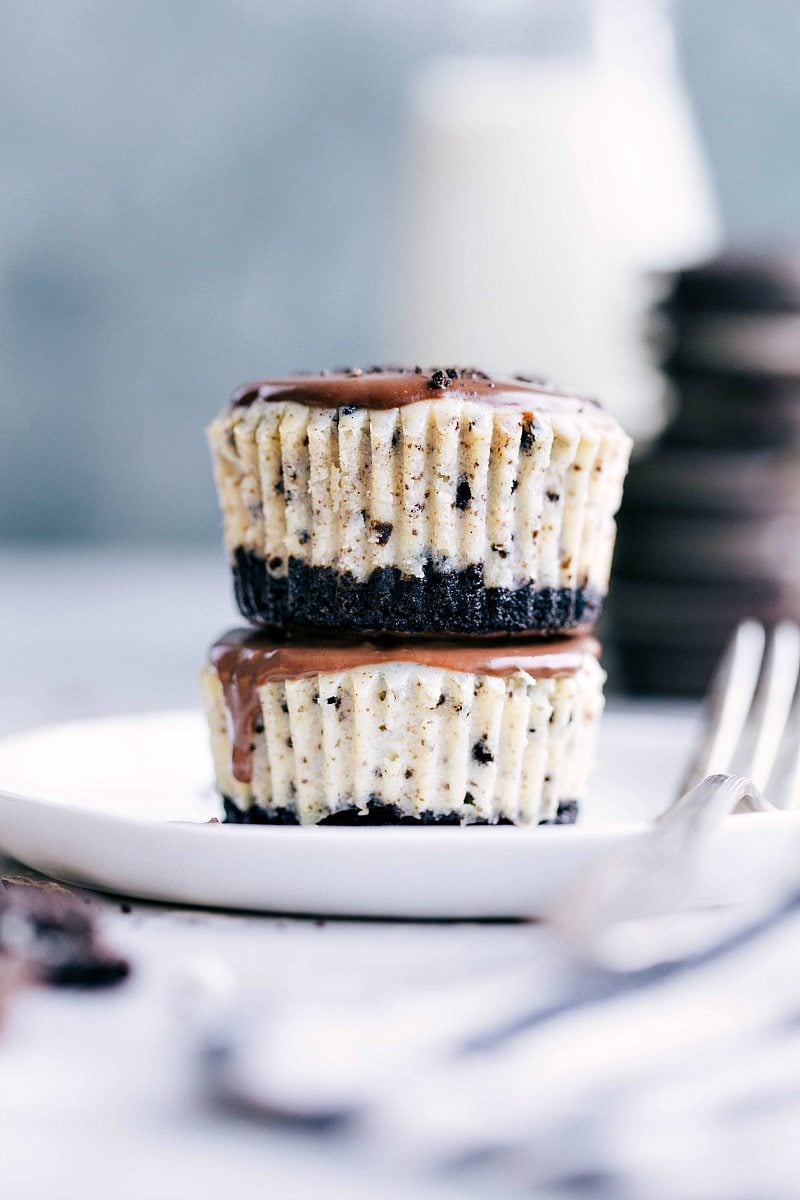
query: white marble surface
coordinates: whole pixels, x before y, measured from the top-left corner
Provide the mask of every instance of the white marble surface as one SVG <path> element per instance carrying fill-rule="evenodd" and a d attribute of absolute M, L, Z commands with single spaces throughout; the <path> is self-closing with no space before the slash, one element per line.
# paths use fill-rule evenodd
<path fill-rule="evenodd" d="M 108 938 L 135 963 L 132 980 L 113 992 L 92 995 L 40 990 L 18 1003 L 0 1037 L 0 1196 L 14 1200 L 222 1200 L 272 1196 L 279 1200 L 403 1200 L 450 1199 L 465 1193 L 454 1184 L 397 1178 L 397 1164 L 390 1173 L 340 1140 L 251 1123 L 217 1112 L 198 1088 L 191 1042 L 180 1006 L 186 977 L 198 973 L 225 976 L 250 1005 L 314 994 L 322 998 L 389 989 L 410 981 L 448 980 L 524 955 L 550 977 L 564 967 L 545 933 L 535 925 L 324 921 L 229 914 L 137 904 L 123 913 L 118 901 L 97 897 Z M 219 552 L 26 552 L 1 550 L 0 624 L 3 686 L 0 690 L 0 733 L 64 718 L 195 704 L 195 674 L 209 640 L 235 618 L 225 571 Z M 502 1178 L 483 1197 L 507 1195 Z"/>

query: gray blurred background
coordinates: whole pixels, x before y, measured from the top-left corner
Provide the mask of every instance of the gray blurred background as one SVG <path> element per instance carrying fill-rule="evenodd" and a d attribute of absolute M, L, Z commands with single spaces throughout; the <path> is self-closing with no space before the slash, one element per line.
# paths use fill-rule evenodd
<path fill-rule="evenodd" d="M 0 102 L 3 169 L 0 208 L 0 537 L 17 542 L 202 543 L 217 539 L 219 529 L 202 429 L 235 385 L 251 377 L 294 369 L 380 360 L 393 354 L 382 304 L 395 193 L 402 183 L 407 84 L 429 56 L 448 51 L 579 53 L 586 31 L 585 11 L 578 1 L 513 3 L 272 0 L 142 0 L 112 5 L 100 0 L 4 1 L 0 18 Z M 800 229 L 800 4 L 793 0 L 680 0 L 673 9 L 681 63 L 712 165 L 727 236 L 734 241 L 783 241 Z"/>

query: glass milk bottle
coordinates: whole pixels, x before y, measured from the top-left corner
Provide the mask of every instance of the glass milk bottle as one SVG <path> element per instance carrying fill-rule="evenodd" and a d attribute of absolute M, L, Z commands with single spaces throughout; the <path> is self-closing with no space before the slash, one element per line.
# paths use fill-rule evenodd
<path fill-rule="evenodd" d="M 410 91 L 406 162 L 398 188 L 400 200 L 394 228 L 392 284 L 387 299 L 385 347 L 391 358 L 542 373 L 578 390 L 601 396 L 634 433 L 648 432 L 657 421 L 661 383 L 649 364 L 642 336 L 644 315 L 653 295 L 647 273 L 692 261 L 713 249 L 718 236 L 717 214 L 701 148 L 677 70 L 664 5 L 646 0 L 599 0 L 589 8 L 592 52 L 568 57 L 449 55 L 429 61 L 416 75 Z"/>

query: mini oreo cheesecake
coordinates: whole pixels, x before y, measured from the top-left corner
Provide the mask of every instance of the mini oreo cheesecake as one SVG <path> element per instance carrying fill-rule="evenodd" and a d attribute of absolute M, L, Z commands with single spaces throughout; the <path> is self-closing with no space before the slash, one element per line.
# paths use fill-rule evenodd
<path fill-rule="evenodd" d="M 213 646 L 202 679 L 218 785 L 229 821 L 251 823 L 349 824 L 508 823 L 525 826 L 573 822 L 585 793 L 603 701 L 604 674 L 598 662 L 599 645 L 588 635 L 546 642 L 541 639 L 476 639 L 464 644 L 445 639 L 364 640 L 350 634 L 294 637 L 253 629 L 231 631 Z"/>
<path fill-rule="evenodd" d="M 631 443 L 616 421 L 594 402 L 525 378 L 493 378 L 477 370 L 373 368 L 258 382 L 242 388 L 208 431 L 239 608 L 248 621 L 278 627 L 293 625 L 380 633 L 481 635 L 514 632 L 549 634 L 590 629 L 599 617 L 608 582 L 618 509 Z"/>

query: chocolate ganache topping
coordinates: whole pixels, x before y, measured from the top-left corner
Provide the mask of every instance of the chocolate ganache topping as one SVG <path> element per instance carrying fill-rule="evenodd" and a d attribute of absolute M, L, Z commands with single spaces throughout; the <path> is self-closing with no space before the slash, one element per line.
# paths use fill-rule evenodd
<path fill-rule="evenodd" d="M 252 741 L 255 725 L 261 711 L 258 689 L 265 684 L 388 663 L 413 663 L 452 671 L 484 675 L 507 676 L 522 672 L 538 678 L 576 674 L 588 656 L 600 657 L 600 645 L 592 636 L 581 636 L 552 641 L 513 639 L 471 639 L 468 643 L 432 638 L 412 642 L 387 639 L 365 640 L 339 632 L 320 639 L 304 634 L 301 641 L 274 631 L 237 629 L 227 633 L 212 646 L 209 660 L 222 685 L 232 733 L 232 766 L 234 777 L 244 783 L 252 779 Z"/>
<path fill-rule="evenodd" d="M 247 407 L 258 400 L 297 402 L 310 407 L 388 409 L 403 407 L 420 401 L 452 398 L 488 404 L 494 407 L 527 409 L 536 406 L 582 412 L 587 405 L 599 408 L 597 401 L 573 395 L 542 379 L 524 375 L 494 377 L 476 368 L 406 368 L 392 365 L 324 371 L 317 375 L 298 374 L 290 377 L 252 382 L 236 390 L 231 401 L 231 407 Z"/>

